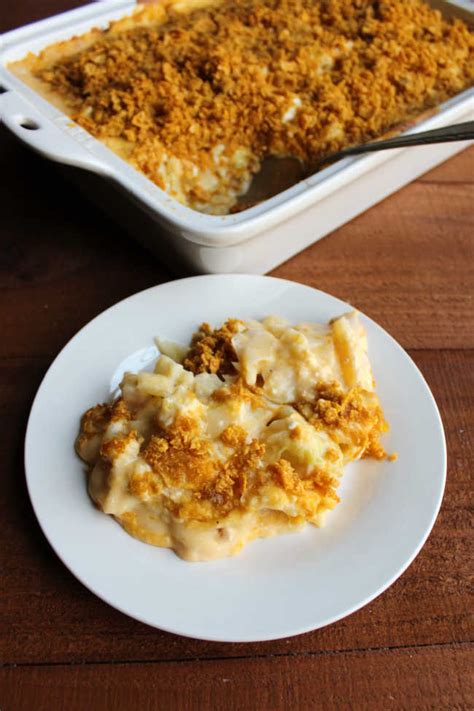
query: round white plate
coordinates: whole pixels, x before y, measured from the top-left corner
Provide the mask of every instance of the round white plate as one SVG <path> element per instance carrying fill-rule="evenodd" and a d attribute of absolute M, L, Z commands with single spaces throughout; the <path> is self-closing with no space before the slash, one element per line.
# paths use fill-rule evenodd
<path fill-rule="evenodd" d="M 25 456 L 27 483 L 34 510 L 45 535 L 62 561 L 86 587 L 118 610 L 152 626 L 190 637 L 222 641 L 261 641 L 293 635 L 322 627 L 355 611 L 384 591 L 408 566 L 424 544 L 438 513 L 445 483 L 446 456 L 444 434 L 438 410 L 424 378 L 402 348 L 374 322 L 362 316 L 368 334 L 369 350 L 381 402 L 392 430 L 385 440 L 387 450 L 399 453 L 396 462 L 362 460 L 348 467 L 339 490 L 341 503 L 327 515 L 325 528 L 306 527 L 305 531 L 250 543 L 238 557 L 203 563 L 184 562 L 171 551 L 147 545 L 129 536 L 114 520 L 95 509 L 87 494 L 83 463 L 76 457 L 73 446 L 82 412 L 94 404 L 105 401 L 115 391 L 124 371 L 143 369 L 157 357 L 152 338 L 158 335 L 187 344 L 195 328 L 204 320 L 217 326 L 229 316 L 261 318 L 274 313 L 295 322 L 328 320 L 353 308 L 328 294 L 291 282 L 268 277 L 239 275 L 214 275 L 183 279 L 151 288 L 123 301 L 94 319 L 69 342 L 48 370 L 34 402 L 27 429 Z"/>

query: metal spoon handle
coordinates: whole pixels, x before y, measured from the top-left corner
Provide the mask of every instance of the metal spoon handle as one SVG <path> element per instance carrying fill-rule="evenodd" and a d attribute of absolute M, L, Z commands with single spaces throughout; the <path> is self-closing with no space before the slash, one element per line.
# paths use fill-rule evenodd
<path fill-rule="evenodd" d="M 305 165 L 300 159 L 290 156 L 268 156 L 263 159 L 259 172 L 254 176 L 247 192 L 239 197 L 237 201 L 237 210 L 244 209 L 263 201 L 287 189 L 301 180 L 309 177 L 325 166 L 343 157 L 388 149 L 474 139 L 474 120 L 437 129 L 400 136 L 346 148 L 334 153 L 326 155 L 312 163 Z"/>
<path fill-rule="evenodd" d="M 436 129 L 403 136 L 399 136 L 352 147 L 346 148 L 327 157 L 333 160 L 339 157 L 377 151 L 382 150 L 412 146 L 447 142 L 474 139 L 474 121 L 462 123 Z"/>

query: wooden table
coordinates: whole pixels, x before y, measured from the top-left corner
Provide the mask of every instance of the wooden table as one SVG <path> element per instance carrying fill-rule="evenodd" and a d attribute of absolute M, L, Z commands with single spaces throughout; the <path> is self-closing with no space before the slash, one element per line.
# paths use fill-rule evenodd
<path fill-rule="evenodd" d="M 385 327 L 405 347 L 424 373 L 440 406 L 448 440 L 449 462 L 448 484 L 440 516 L 424 549 L 402 578 L 370 605 L 333 626 L 299 637 L 260 644 L 217 644 L 176 637 L 131 620 L 90 594 L 57 559 L 41 533 L 26 494 L 22 455 L 26 419 L 36 390 L 48 366 L 67 340 L 94 316 L 123 297 L 175 277 L 62 181 L 54 168 L 19 145 L 2 128 L 0 157 L 3 176 L 0 321 L 1 453 L 0 521 L 2 531 L 0 605 L 0 711 L 52 711 L 182 709 L 272 709 L 474 709 L 472 597 L 472 495 L 474 399 L 474 147 L 454 158 L 275 270 L 273 274 L 318 287 L 354 304 Z M 31 0 L 9 5 L 5 29 L 81 3 L 68 0 Z"/>

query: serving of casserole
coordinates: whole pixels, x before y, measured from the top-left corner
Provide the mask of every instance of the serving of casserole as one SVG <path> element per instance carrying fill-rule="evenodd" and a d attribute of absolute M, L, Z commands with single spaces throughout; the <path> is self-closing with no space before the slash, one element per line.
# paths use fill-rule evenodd
<path fill-rule="evenodd" d="M 94 406 L 83 415 L 76 450 L 89 467 L 89 493 L 99 509 L 115 517 L 130 534 L 148 543 L 170 548 L 187 560 L 201 561 L 234 555 L 253 539 L 301 529 L 307 522 L 320 527 L 326 513 L 340 501 L 337 492 L 344 465 L 362 457 L 387 458 L 379 438 L 388 428 L 377 395 L 368 356 L 366 334 L 356 312 L 343 315 L 327 324 L 303 323 L 294 327 L 283 318 L 269 317 L 261 321 L 230 319 L 217 330 L 203 323 L 188 349 L 158 338 L 160 353 L 153 372 L 126 373 L 120 386 L 120 395 L 114 401 Z"/>

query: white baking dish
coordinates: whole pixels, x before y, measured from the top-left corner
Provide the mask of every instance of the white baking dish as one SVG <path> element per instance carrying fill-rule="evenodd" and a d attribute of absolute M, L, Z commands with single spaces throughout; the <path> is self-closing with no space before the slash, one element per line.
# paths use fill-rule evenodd
<path fill-rule="evenodd" d="M 213 216 L 202 214 L 181 205 L 50 104 L 10 72 L 6 65 L 59 40 L 64 40 L 124 16 L 134 8 L 135 2 L 120 0 L 104 0 L 6 33 L 0 39 L 0 83 L 4 93 L 0 95 L 0 109 L 3 122 L 21 141 L 46 157 L 62 165 L 88 195 L 159 256 L 170 264 L 176 260 L 188 269 L 206 273 L 233 272 L 264 273 L 314 242 L 423 173 L 466 147 L 467 142 L 399 149 L 342 160 L 263 203 L 235 215 Z M 435 115 L 419 123 L 411 132 L 440 127 L 474 118 L 474 89 L 470 89 L 441 105 Z M 465 20 L 468 13 L 445 2 L 431 2 L 448 14 L 461 15 Z"/>

